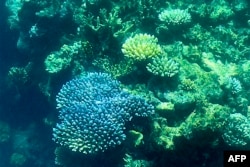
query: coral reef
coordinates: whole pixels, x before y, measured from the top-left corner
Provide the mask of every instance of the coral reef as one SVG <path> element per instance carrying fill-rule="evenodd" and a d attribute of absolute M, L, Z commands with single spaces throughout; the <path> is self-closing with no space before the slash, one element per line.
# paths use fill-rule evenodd
<path fill-rule="evenodd" d="M 57 96 L 57 106 L 60 110 L 60 114 L 59 117 L 61 121 L 53 130 L 53 140 L 57 143 L 67 147 L 74 151 L 78 151 L 87 154 L 94 154 L 99 152 L 103 152 L 108 149 L 120 144 L 125 140 L 126 136 L 124 133 L 125 123 L 129 121 L 134 117 L 139 116 L 150 116 L 154 111 L 153 107 L 141 98 L 127 93 L 121 90 L 119 82 L 111 78 L 108 74 L 102 73 L 88 73 L 87 75 L 78 79 L 75 79 L 65 84 Z"/>
<path fill-rule="evenodd" d="M 4 117 L 0 124 L 2 134 L 0 144 L 10 147 L 7 159 L 13 159 L 12 166 L 35 166 L 51 166 L 53 150 L 30 142 L 42 138 L 46 146 L 54 145 L 50 134 L 27 130 L 31 124 L 39 125 L 39 129 L 45 126 L 51 131 L 53 127 L 53 139 L 60 147 L 55 150 L 57 164 L 65 167 L 78 166 L 140 166 L 222 166 L 221 152 L 226 149 L 248 149 L 250 144 L 249 136 L 250 96 L 250 48 L 250 28 L 249 0 L 214 0 L 210 1 L 156 0 L 73 0 L 69 1 L 53 0 L 6 0 L 5 6 L 8 10 L 8 17 L 1 33 L 5 52 L 1 53 L 0 88 L 1 113 Z M 9 126 L 23 130 L 21 134 L 17 130 L 10 134 Z M 59 114 L 58 121 L 55 109 L 55 100 Z M 0 166 L 7 166 L 5 161 L 1 161 Z M 21 163 L 13 163 L 18 157 Z M 7 12 L 4 8 L 1 19 Z M 7 33 L 8 26 L 13 33 Z M 27 158 L 22 164 L 22 158 Z"/>

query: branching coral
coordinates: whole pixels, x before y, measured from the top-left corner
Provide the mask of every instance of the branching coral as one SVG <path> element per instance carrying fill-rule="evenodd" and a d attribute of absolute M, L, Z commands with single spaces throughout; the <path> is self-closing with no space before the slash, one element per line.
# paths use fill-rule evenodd
<path fill-rule="evenodd" d="M 157 44 L 158 40 L 157 38 L 152 35 L 146 34 L 137 34 L 133 37 L 128 38 L 122 46 L 122 51 L 125 56 L 139 61 L 145 60 L 159 55 L 162 51 L 160 45 Z"/>
<path fill-rule="evenodd" d="M 191 22 L 191 16 L 187 10 L 175 9 L 167 9 L 163 11 L 159 14 L 159 20 L 166 24 L 168 26 L 177 26 L 186 24 Z"/>
<path fill-rule="evenodd" d="M 28 82 L 30 78 L 29 74 L 32 68 L 32 63 L 28 63 L 25 67 L 11 67 L 8 72 L 8 77 L 9 85 L 22 86 Z"/>
<path fill-rule="evenodd" d="M 179 73 L 179 64 L 175 61 L 173 59 L 169 59 L 166 57 L 157 57 L 153 59 L 152 63 L 150 63 L 146 66 L 147 70 L 155 75 L 157 75 L 163 77 L 172 77 Z"/>
<path fill-rule="evenodd" d="M 64 69 L 65 69 L 70 65 L 71 61 L 75 55 L 79 54 L 82 49 L 82 42 L 80 41 L 76 41 L 78 42 L 75 42 L 71 45 L 66 45 L 66 44 L 61 47 L 60 50 L 55 52 L 48 55 L 44 63 L 45 63 L 46 71 L 48 71 L 50 73 L 57 73 Z"/>
<path fill-rule="evenodd" d="M 149 161 L 142 159 L 134 159 L 131 155 L 127 154 L 126 154 L 124 158 L 123 158 L 125 163 L 124 166 L 125 167 L 151 167 L 153 163 L 150 161 Z"/>
<path fill-rule="evenodd" d="M 154 112 L 153 106 L 149 104 L 143 99 L 140 97 L 131 95 L 121 90 L 119 82 L 111 78 L 108 74 L 100 73 L 89 73 L 87 76 L 73 80 L 64 85 L 57 97 L 57 108 L 61 109 L 59 117 L 61 121 L 53 130 L 53 138 L 55 142 L 69 148 L 74 151 L 78 151 L 87 154 L 92 154 L 105 151 L 106 150 L 117 145 L 121 144 L 126 137 L 124 133 L 125 123 L 131 120 L 135 116 L 148 116 Z"/>
<path fill-rule="evenodd" d="M 233 113 L 235 114 L 230 114 L 229 119 L 228 117 L 227 123 L 224 130 L 223 137 L 224 140 L 228 145 L 233 146 L 243 146 L 249 143 L 250 141 L 250 121 L 243 115 L 239 113 Z"/>
<path fill-rule="evenodd" d="M 104 58 L 98 58 L 100 59 L 96 59 L 93 61 L 93 65 L 96 66 L 101 69 L 110 74 L 114 77 L 116 78 L 119 77 L 124 76 L 135 70 L 135 68 L 133 64 L 134 63 L 133 60 L 128 59 L 124 59 L 119 62 L 120 63 L 115 63 L 112 59 Z"/>
<path fill-rule="evenodd" d="M 12 29 L 18 28 L 19 21 L 19 17 L 18 14 L 23 6 L 23 4 L 24 2 L 20 0 L 6 0 L 6 3 L 5 4 L 8 9 L 10 13 L 10 16 L 8 18 L 8 22 L 10 26 L 11 30 Z"/>
<path fill-rule="evenodd" d="M 237 79 L 233 77 L 229 77 L 225 79 L 225 83 L 226 89 L 232 93 L 233 94 L 237 94 L 242 91 L 242 89 L 241 82 Z"/>
<path fill-rule="evenodd" d="M 220 4 L 214 4 L 214 5 L 210 14 L 210 19 L 212 19 L 214 21 L 223 21 L 228 19 L 228 18 L 233 16 L 234 14 L 234 13 L 229 4 L 224 4 L 218 5 Z"/>

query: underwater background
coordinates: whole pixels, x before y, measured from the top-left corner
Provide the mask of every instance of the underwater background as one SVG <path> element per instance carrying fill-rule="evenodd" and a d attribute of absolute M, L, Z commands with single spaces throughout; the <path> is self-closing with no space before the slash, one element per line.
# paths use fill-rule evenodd
<path fill-rule="evenodd" d="M 0 167 L 53 167 L 57 166 L 70 167 L 177 167 L 181 166 L 200 167 L 223 167 L 223 150 L 250 150 L 250 144 L 250 19 L 250 5 L 248 0 L 77 0 L 1 0 L 0 6 Z"/>

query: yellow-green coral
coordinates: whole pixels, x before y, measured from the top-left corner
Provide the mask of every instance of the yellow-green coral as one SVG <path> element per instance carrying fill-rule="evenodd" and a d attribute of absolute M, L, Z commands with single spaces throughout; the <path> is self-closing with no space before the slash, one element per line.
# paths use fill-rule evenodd
<path fill-rule="evenodd" d="M 61 52 L 57 52 L 53 53 L 49 55 L 48 56 L 45 61 L 46 71 L 48 71 L 50 73 L 56 73 L 62 70 L 67 68 L 69 65 L 71 61 L 71 58 L 69 57 L 63 57 L 59 55 L 63 55 L 59 53 Z"/>
<path fill-rule="evenodd" d="M 114 63 L 111 59 L 105 58 L 99 58 L 93 61 L 93 65 L 97 66 L 97 67 L 102 69 L 106 72 L 111 74 L 112 76 L 116 78 L 119 77 L 126 75 L 135 70 L 135 68 L 133 64 L 134 63 L 133 60 L 129 59 L 130 60 L 126 59 L 122 60 L 118 63 Z"/>
<path fill-rule="evenodd" d="M 152 137 L 156 145 L 163 149 L 170 150 L 175 148 L 175 140 L 178 138 L 184 137 L 189 140 L 191 140 L 198 132 L 198 134 L 205 131 L 214 132 L 219 132 L 225 128 L 225 124 L 230 113 L 230 109 L 228 107 L 217 104 L 208 103 L 203 109 L 199 110 L 194 110 L 185 120 L 185 121 L 180 124 L 176 124 L 175 126 L 169 126 L 167 120 L 164 118 L 160 117 L 154 120 L 152 127 L 153 129 Z"/>
<path fill-rule="evenodd" d="M 129 137 L 132 141 L 133 139 L 133 143 L 135 147 L 136 147 L 142 144 L 143 142 L 143 134 L 141 132 L 133 130 L 130 130 L 129 133 Z"/>
<path fill-rule="evenodd" d="M 212 10 L 210 14 L 210 18 L 214 21 L 219 21 L 228 19 L 228 18 L 233 16 L 234 14 L 234 13 L 229 5 L 230 4 L 226 4 L 218 5 L 219 4 L 215 5 L 212 8 Z"/>
<path fill-rule="evenodd" d="M 81 51 L 83 47 L 82 46 L 82 42 L 81 41 L 75 42 L 71 45 L 68 45 L 64 44 L 60 49 L 60 50 L 50 54 L 50 56 L 49 54 L 45 60 L 45 64 L 46 70 L 47 71 L 50 73 L 57 73 L 64 69 L 66 69 L 70 64 L 73 58 L 73 56 L 77 55 Z"/>
<path fill-rule="evenodd" d="M 123 54 L 127 57 L 132 58 L 139 61 L 148 59 L 152 57 L 154 57 L 161 54 L 162 52 L 161 46 L 157 44 L 158 40 L 157 38 L 152 35 L 146 34 L 137 34 L 133 37 L 128 38 L 122 46 L 122 50 Z"/>
<path fill-rule="evenodd" d="M 180 88 L 183 90 L 189 91 L 193 91 L 197 89 L 197 87 L 195 83 L 195 82 L 190 79 L 188 79 L 184 78 L 181 82 Z"/>
<path fill-rule="evenodd" d="M 192 138 L 193 132 L 196 131 L 208 130 L 215 131 L 219 131 L 223 129 L 226 122 L 226 118 L 228 118 L 230 113 L 230 109 L 228 107 L 217 104 L 213 104 L 209 103 L 207 106 L 202 109 L 203 110 L 202 112 L 198 111 L 192 112 L 187 118 L 180 126 L 181 130 L 182 128 L 182 133 L 185 137 L 189 139 Z"/>
<path fill-rule="evenodd" d="M 181 133 L 181 129 L 179 126 L 173 127 L 168 126 L 167 124 L 167 120 L 163 118 L 157 118 L 159 119 L 155 119 L 153 123 L 153 132 L 152 134 L 155 144 L 163 148 L 164 149 L 168 150 L 172 150 L 176 147 L 175 146 L 174 140 L 182 135 Z"/>
<path fill-rule="evenodd" d="M 174 104 L 170 102 L 163 102 L 159 103 L 157 106 L 156 104 L 156 109 L 162 111 L 174 111 L 175 109 L 174 108 Z"/>

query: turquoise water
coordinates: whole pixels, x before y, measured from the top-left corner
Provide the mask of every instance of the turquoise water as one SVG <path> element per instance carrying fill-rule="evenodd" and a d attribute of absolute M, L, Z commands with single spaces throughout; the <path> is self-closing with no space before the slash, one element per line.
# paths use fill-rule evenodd
<path fill-rule="evenodd" d="M 43 0 L 38 1 L 28 0 L 1 0 L 0 12 L 0 166 L 11 167 L 50 167 L 54 166 L 75 167 L 174 167 L 184 166 L 197 167 L 208 167 L 223 166 L 223 150 L 250 150 L 250 111 L 249 107 L 250 81 L 250 5 L 247 0 L 215 0 L 211 1 L 201 0 L 197 1 L 193 0 L 81 0 L 55 1 Z"/>

